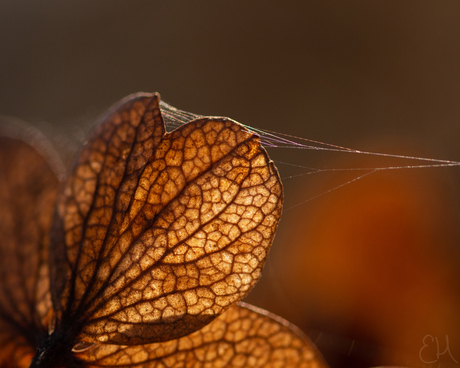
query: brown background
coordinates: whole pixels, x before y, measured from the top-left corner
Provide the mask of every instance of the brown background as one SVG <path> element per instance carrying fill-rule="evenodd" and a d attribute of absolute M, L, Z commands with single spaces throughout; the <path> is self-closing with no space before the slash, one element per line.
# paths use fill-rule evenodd
<path fill-rule="evenodd" d="M 202 114 L 229 116 L 245 124 L 358 149 L 455 160 L 460 160 L 460 102 L 460 1 L 448 1 L 230 1 L 60 1 L 33 1 L 1 0 L 0 5 L 0 113 L 24 119 L 44 129 L 62 149 L 81 138 L 95 116 L 123 96 L 138 91 L 160 91 L 164 100 L 182 109 Z M 450 342 L 450 352 L 441 356 L 442 367 L 457 366 L 451 357 L 460 362 L 459 231 L 460 169 L 455 167 L 377 173 L 285 212 L 263 278 L 247 301 L 285 317 L 306 331 L 318 344 L 332 368 L 384 364 L 423 365 L 419 355 L 426 334 L 439 339 L 441 353 L 446 347 L 446 334 Z M 270 153 L 279 161 L 322 167 L 380 166 L 383 162 L 362 156 L 317 154 L 310 151 L 274 151 Z M 354 177 L 340 173 L 315 175 L 286 180 L 286 209 Z M 421 358 L 437 361 L 435 345 L 428 336 Z M 296 174 L 280 163 L 282 176 Z"/>

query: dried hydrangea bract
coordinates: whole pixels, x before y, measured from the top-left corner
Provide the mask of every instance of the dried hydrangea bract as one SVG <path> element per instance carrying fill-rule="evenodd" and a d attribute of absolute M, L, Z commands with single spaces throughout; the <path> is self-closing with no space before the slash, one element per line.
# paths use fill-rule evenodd
<path fill-rule="evenodd" d="M 261 146 L 258 137 L 239 124 L 227 118 L 200 117 L 182 112 L 160 102 L 159 94 L 136 94 L 124 99 L 103 116 L 57 193 L 58 181 L 40 154 L 20 141 L 7 139 L 0 150 L 1 243 L 0 248 L 0 367 L 217 367 L 322 366 L 322 361 L 310 343 L 279 322 L 236 303 L 247 294 L 259 278 L 281 214 L 282 202 L 282 186 L 276 169 Z M 183 124 L 171 132 L 166 132 L 163 111 L 169 119 L 180 120 Z M 45 260 L 49 256 L 49 269 Z"/>
<path fill-rule="evenodd" d="M 14 138 L 0 137 L 0 291 L 0 367 L 28 366 L 41 336 L 46 335 L 51 315 L 51 302 L 49 292 L 49 278 L 46 260 L 49 238 L 49 232 L 58 182 L 55 174 L 42 156 L 27 144 Z"/>
<path fill-rule="evenodd" d="M 117 367 L 127 366 L 132 367 L 148 366 L 153 368 L 168 367 L 211 367 L 215 368 L 236 367 L 324 367 L 325 363 L 314 348 L 305 348 L 312 343 L 285 321 L 277 317 L 248 305 L 241 303 L 230 308 L 222 315 L 211 323 L 199 330 L 185 337 L 163 343 L 124 347 L 116 345 L 99 345 L 81 354 L 82 358 L 88 362 L 88 366 L 94 368 L 106 365 Z"/>

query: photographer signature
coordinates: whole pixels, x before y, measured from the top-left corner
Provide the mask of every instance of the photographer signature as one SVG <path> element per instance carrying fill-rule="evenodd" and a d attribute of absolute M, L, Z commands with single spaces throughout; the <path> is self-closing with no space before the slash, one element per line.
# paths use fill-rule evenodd
<path fill-rule="evenodd" d="M 441 356 L 447 353 L 448 353 L 451 359 L 456 363 L 458 363 L 458 362 L 452 355 L 449 344 L 449 339 L 447 335 L 445 336 L 446 338 L 446 346 L 445 350 L 441 352 L 440 350 L 440 346 L 438 338 L 431 335 L 425 335 L 422 341 L 423 345 L 419 351 L 419 356 L 421 361 L 426 364 L 430 364 L 435 363 L 439 360 Z M 425 360 L 423 356 L 423 351 L 432 346 L 434 342 L 436 345 L 436 359 L 434 360 Z"/>

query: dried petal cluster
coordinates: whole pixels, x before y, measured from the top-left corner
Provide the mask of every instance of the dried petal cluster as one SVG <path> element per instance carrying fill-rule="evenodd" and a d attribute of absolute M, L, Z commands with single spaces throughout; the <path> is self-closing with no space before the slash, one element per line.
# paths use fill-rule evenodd
<path fill-rule="evenodd" d="M 65 181 L 61 184 L 39 152 L 17 139 L 3 138 L 0 144 L 0 367 L 269 367 L 273 366 L 300 367 L 325 366 L 309 342 L 283 323 L 236 303 L 248 293 L 260 277 L 281 213 L 283 192 L 277 170 L 262 147 L 257 136 L 230 119 L 192 116 L 160 103 L 159 94 L 137 94 L 124 99 L 103 116 L 76 160 Z M 181 126 L 169 133 L 165 130 L 164 116 L 186 120 Z"/>

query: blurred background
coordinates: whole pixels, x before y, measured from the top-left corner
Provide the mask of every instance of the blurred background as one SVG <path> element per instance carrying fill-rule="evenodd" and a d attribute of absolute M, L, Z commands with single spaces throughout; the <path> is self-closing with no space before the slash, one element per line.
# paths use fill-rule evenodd
<path fill-rule="evenodd" d="M 17 117 L 41 128 L 65 154 L 80 140 L 98 115 L 122 97 L 137 91 L 160 92 L 164 101 L 184 110 L 206 115 L 227 116 L 248 125 L 363 150 L 460 161 L 460 37 L 460 1 L 443 1 L 271 1 L 157 1 L 81 0 L 77 2 L 1 0 L 0 5 L 0 114 Z M 384 365 L 406 365 L 426 367 L 454 367 L 460 360 L 460 247 L 460 167 L 378 172 L 331 192 L 325 192 L 354 178 L 347 171 L 289 177 L 303 172 L 280 162 L 322 168 L 375 167 L 410 163 L 352 155 L 276 149 L 270 151 L 283 176 L 286 194 L 285 211 L 261 281 L 246 300 L 283 317 L 300 327 L 315 341 L 332 368 Z"/>

